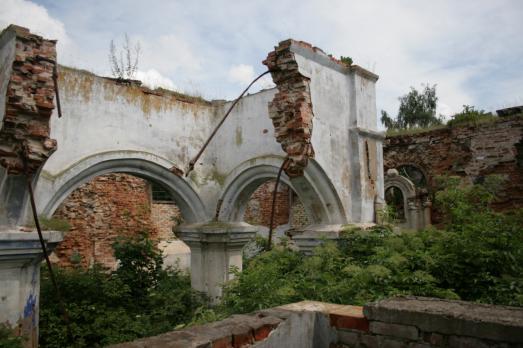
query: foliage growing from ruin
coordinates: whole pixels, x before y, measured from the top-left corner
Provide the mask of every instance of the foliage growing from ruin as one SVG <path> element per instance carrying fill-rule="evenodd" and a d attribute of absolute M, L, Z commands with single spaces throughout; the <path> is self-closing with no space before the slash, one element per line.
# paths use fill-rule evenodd
<path fill-rule="evenodd" d="M 340 61 L 348 66 L 351 66 L 353 63 L 353 59 L 351 57 L 341 56 L 340 59 Z"/>
<path fill-rule="evenodd" d="M 162 270 L 162 260 L 160 252 L 145 233 L 132 238 L 119 239 L 114 245 L 115 255 L 120 260 L 120 268 L 112 273 L 98 265 L 86 270 L 81 268 L 58 269 L 57 278 L 70 318 L 74 344 L 67 339 L 66 330 L 47 271 L 43 270 L 41 289 L 40 334 L 40 347 L 98 347 L 142 337 L 155 335 L 171 330 L 178 325 L 190 321 L 197 309 L 206 307 L 206 298 L 191 289 L 189 275 L 173 269 Z"/>
<path fill-rule="evenodd" d="M 114 40 L 111 39 L 109 53 L 109 61 L 113 77 L 123 80 L 133 79 L 137 71 L 141 47 L 138 41 L 133 47 L 127 34 L 125 34 L 123 46 L 117 50 Z"/>
<path fill-rule="evenodd" d="M 364 304 L 370 301 L 396 295 L 413 295 L 466 300 L 497 304 L 523 306 L 523 211 L 506 214 L 496 213 L 489 208 L 499 184 L 499 178 L 487 178 L 482 185 L 464 186 L 453 178 L 447 178 L 436 197 L 436 203 L 448 216 L 444 231 L 432 228 L 419 232 L 405 231 L 397 233 L 389 227 L 381 226 L 368 230 L 352 229 L 345 231 L 339 244 L 327 243 L 317 249 L 312 257 L 305 257 L 292 249 L 280 247 L 260 255 L 248 261 L 242 273 L 236 274 L 236 278 L 226 285 L 222 309 L 229 313 L 241 313 L 302 300 L 312 300 L 348 304 Z"/>
<path fill-rule="evenodd" d="M 483 110 L 476 110 L 474 106 L 463 105 L 463 110 L 460 112 L 452 116 L 452 119 L 447 122 L 447 125 L 452 127 L 452 126 L 468 124 L 469 125 L 475 125 L 486 122 L 491 122 L 499 119 L 491 113 L 488 113 Z"/>
<path fill-rule="evenodd" d="M 39 216 L 39 222 L 42 229 L 42 230 L 47 231 L 55 231 L 68 232 L 71 228 L 71 227 L 70 223 L 66 220 L 52 217 L 53 218 L 48 218 L 44 216 Z M 30 225 L 30 227 L 35 228 L 35 224 L 33 221 Z"/>
<path fill-rule="evenodd" d="M 436 95 L 436 85 L 426 85 L 421 92 L 412 87 L 410 92 L 399 98 L 400 104 L 397 116 L 393 118 L 384 110 L 381 111 L 381 123 L 388 129 L 399 129 L 422 128 L 433 126 L 441 125 L 443 122 L 441 117 L 436 116 L 437 102 L 438 98 Z"/>
<path fill-rule="evenodd" d="M 13 335 L 13 331 L 11 328 L 4 324 L 0 324 L 0 348 L 22 348 L 24 340 L 23 337 Z"/>

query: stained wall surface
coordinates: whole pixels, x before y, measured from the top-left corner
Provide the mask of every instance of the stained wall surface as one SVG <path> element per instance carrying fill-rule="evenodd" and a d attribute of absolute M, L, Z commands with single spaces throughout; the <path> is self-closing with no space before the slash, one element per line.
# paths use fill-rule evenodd
<path fill-rule="evenodd" d="M 59 86 L 64 117 L 58 118 L 55 113 L 51 119 L 51 135 L 59 144 L 58 149 L 46 163 L 37 182 L 37 206 L 44 215 L 50 216 L 74 189 L 99 175 L 115 172 L 131 173 L 167 186 L 172 193 L 187 223 L 211 220 L 235 204 L 235 199 L 224 199 L 225 193 L 244 190 L 235 179 L 247 169 L 271 167 L 277 169 L 286 155 L 275 138 L 274 127 L 269 116 L 268 106 L 275 96 L 275 89 L 267 90 L 242 98 L 187 178 L 183 175 L 190 163 L 231 103 L 219 101 L 211 102 L 162 90 L 151 90 L 131 82 L 124 83 L 96 76 L 87 72 L 61 67 L 59 71 Z M 324 53 L 309 46 L 303 48 L 292 41 L 291 49 L 301 72 L 310 80 L 311 103 L 314 112 L 312 142 L 316 153 L 301 178 L 283 178 L 297 194 L 313 223 L 325 224 L 374 221 L 374 201 L 377 196 L 382 196 L 381 139 L 376 130 L 374 87 L 377 76 L 356 66 L 348 67 L 333 63 Z M 254 170 L 252 180 L 270 180 L 276 174 L 262 175 Z"/>

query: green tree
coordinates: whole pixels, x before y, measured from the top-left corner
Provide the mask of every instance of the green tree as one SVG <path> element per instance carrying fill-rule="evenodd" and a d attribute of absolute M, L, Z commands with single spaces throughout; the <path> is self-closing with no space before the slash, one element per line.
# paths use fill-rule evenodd
<path fill-rule="evenodd" d="M 397 117 L 394 119 L 384 110 L 381 111 L 381 121 L 387 129 L 403 129 L 416 127 L 421 128 L 442 124 L 442 118 L 436 116 L 436 110 L 438 97 L 436 95 L 436 85 L 426 85 L 421 92 L 412 87 L 410 92 L 399 98 L 400 104 Z"/>

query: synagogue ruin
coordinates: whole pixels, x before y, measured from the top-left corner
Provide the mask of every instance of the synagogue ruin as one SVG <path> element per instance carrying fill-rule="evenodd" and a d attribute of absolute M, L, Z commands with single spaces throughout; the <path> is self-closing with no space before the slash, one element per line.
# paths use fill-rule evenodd
<path fill-rule="evenodd" d="M 288 40 L 280 42 L 263 62 L 269 70 L 276 87 L 245 96 L 238 103 L 191 171 L 190 163 L 233 102 L 217 100 L 209 101 L 161 89 L 151 90 L 138 82 L 117 80 L 58 65 L 55 42 L 30 33 L 28 29 L 11 25 L 0 34 L 0 280 L 1 288 L 0 321 L 17 327 L 18 333 L 29 337 L 28 347 L 38 346 L 39 274 L 43 255 L 32 220 L 30 185 L 34 190 L 36 212 L 43 218 L 62 218 L 71 224 L 70 234 L 46 230 L 43 234 L 49 253 L 54 250 L 53 261 L 69 266 L 74 260 L 86 268 L 96 262 L 118 267 L 109 247 L 117 235 L 135 233 L 139 227 L 148 229 L 172 262 L 190 270 L 192 287 L 209 295 L 214 303 L 219 302 L 223 283 L 231 279 L 230 266 L 242 269 L 242 249 L 258 233 L 268 232 L 271 196 L 279 169 L 283 169 L 277 197 L 276 234 L 289 236 L 296 247 L 307 255 L 322 241 L 336 239 L 347 226 L 366 227 L 378 223 L 386 202 L 397 206 L 403 226 L 416 230 L 439 221 L 431 206 L 431 189 L 435 175 L 450 172 L 474 181 L 492 173 L 507 175 L 506 200 L 498 202 L 499 209 L 523 205 L 523 119 L 508 115 L 492 126 L 446 129 L 417 134 L 386 137 L 378 128 L 375 87 L 379 76 L 358 66 L 343 63 L 303 41 Z M 223 347 L 254 345 L 261 347 L 294 346 L 327 347 L 331 344 L 395 338 L 421 345 L 438 339 L 441 332 L 461 342 L 471 338 L 504 344 L 521 343 L 521 311 L 506 310 L 509 321 L 501 321 L 494 315 L 484 317 L 481 325 L 478 318 L 491 310 L 457 301 L 426 302 L 428 310 L 419 309 L 423 299 L 412 298 L 397 302 L 392 300 L 361 307 L 308 303 L 295 304 L 240 319 L 247 326 L 245 333 L 208 327 L 205 335 L 200 331 L 168 334 L 120 346 L 125 347 L 162 347 L 166 341 L 184 344 L 227 342 Z M 401 314 L 410 309 L 423 322 L 422 329 Z M 459 330 L 448 329 L 444 320 L 459 322 Z M 305 331 L 286 334 L 294 324 Z M 239 325 L 233 321 L 221 328 Z M 498 332 L 511 334 L 509 340 Z M 463 311 L 473 313 L 463 319 Z"/>

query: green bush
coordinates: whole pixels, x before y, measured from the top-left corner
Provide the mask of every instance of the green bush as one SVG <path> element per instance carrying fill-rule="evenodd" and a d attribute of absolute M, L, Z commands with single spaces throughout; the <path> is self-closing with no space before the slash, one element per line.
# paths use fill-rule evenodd
<path fill-rule="evenodd" d="M 22 348 L 23 346 L 24 338 L 17 336 L 13 335 L 12 329 L 8 326 L 4 324 L 0 324 L 0 348 Z"/>
<path fill-rule="evenodd" d="M 145 233 L 134 238 L 118 240 L 114 245 L 115 255 L 120 260 L 120 267 L 115 272 L 110 272 L 98 265 L 86 270 L 80 268 L 56 270 L 57 280 L 69 314 L 74 345 L 68 337 L 65 324 L 62 318 L 58 302 L 47 272 L 43 269 L 41 288 L 40 335 L 40 347 L 98 347 L 146 336 L 156 335 L 173 329 L 177 326 L 191 321 L 195 312 L 206 307 L 206 299 L 191 289 L 189 276 L 174 269 L 163 270 L 161 254 L 154 246 Z"/>
<path fill-rule="evenodd" d="M 338 303 L 362 305 L 370 301 L 395 295 L 413 295 L 466 300 L 497 304 L 523 306 L 523 211 L 506 214 L 494 213 L 489 207 L 499 186 L 499 178 L 487 178 L 482 185 L 461 186 L 455 178 L 447 178 L 441 190 L 436 194 L 436 203 L 447 217 L 445 230 L 430 228 L 420 232 L 393 232 L 390 227 L 379 226 L 369 230 L 352 229 L 344 232 L 339 243 L 325 243 L 310 257 L 305 257 L 295 251 L 280 247 L 263 253 L 247 262 L 242 273 L 237 273 L 236 278 L 225 286 L 223 302 L 221 310 L 228 313 L 241 313 L 302 300 L 314 300 Z"/>
<path fill-rule="evenodd" d="M 486 122 L 490 122 L 494 121 L 499 118 L 490 113 L 488 113 L 483 110 L 476 110 L 474 106 L 463 105 L 463 110 L 459 113 L 453 115 L 451 120 L 448 121 L 447 125 L 451 127 L 461 125 L 475 125 Z"/>

